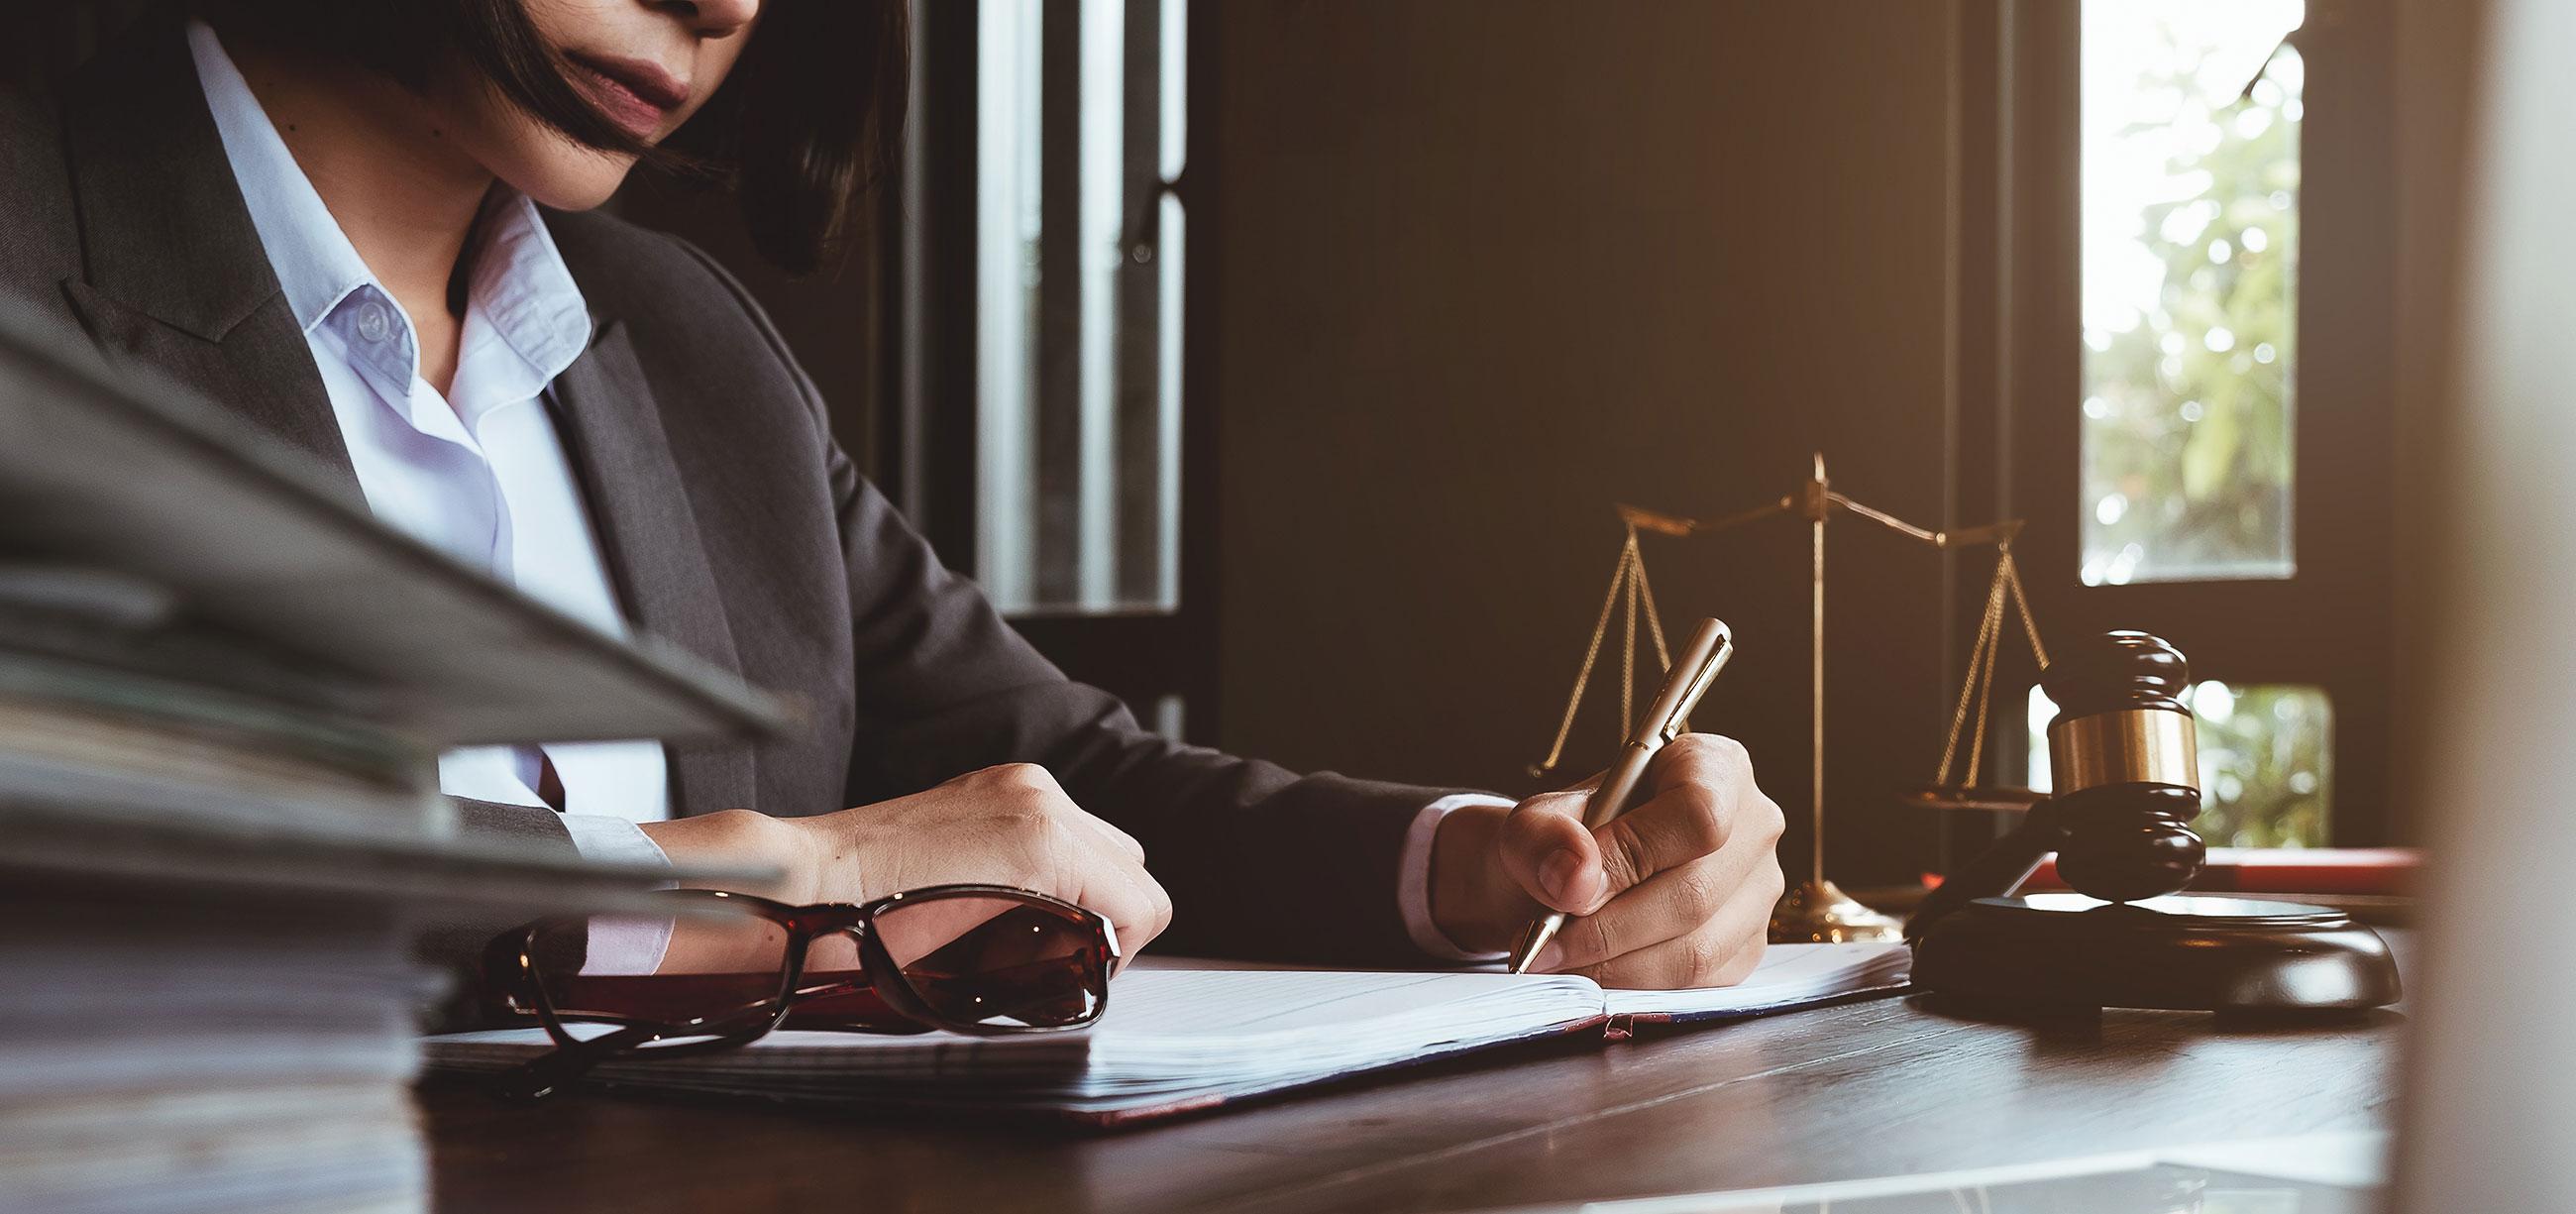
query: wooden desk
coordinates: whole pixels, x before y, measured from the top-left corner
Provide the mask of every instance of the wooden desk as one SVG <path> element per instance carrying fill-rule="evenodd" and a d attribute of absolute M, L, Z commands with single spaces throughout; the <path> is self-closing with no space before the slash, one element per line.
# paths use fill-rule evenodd
<path fill-rule="evenodd" d="M 1580 1052 L 1505 1055 L 1112 1136 L 875 1123 L 745 1106 L 696 1105 L 581 1095 L 527 1108 L 500 1105 L 474 1091 L 434 1085 L 424 1093 L 443 1211 L 906 1209 L 1127 1211 L 1214 1208 L 1266 1211 L 1458 1209 L 1855 1178 L 2246 1137 L 2386 1127 L 2392 1111 L 2396 1011 L 2305 1029 L 2222 1027 L 2203 1015 L 2128 1012 L 2035 1028 L 1942 1017 L 1909 1000 L 1879 1000 Z"/>

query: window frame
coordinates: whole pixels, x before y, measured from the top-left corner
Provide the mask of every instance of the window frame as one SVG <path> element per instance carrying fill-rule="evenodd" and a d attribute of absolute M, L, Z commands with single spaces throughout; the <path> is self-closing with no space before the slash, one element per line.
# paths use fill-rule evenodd
<path fill-rule="evenodd" d="M 1987 0 L 1985 24 L 1997 72 L 1992 98 L 1993 230 L 1967 232 L 1969 245 L 1991 244 L 2000 270 L 1987 285 L 2000 421 L 1991 428 L 2000 507 L 2030 521 L 2019 545 L 2034 611 L 2054 636 L 2138 626 L 2167 637 L 2189 657 L 2196 679 L 2321 687 L 2332 706 L 2330 842 L 2339 847 L 2398 843 L 2410 833 L 2389 800 L 2395 660 L 2396 248 L 2392 14 L 2366 0 L 2312 0 L 2297 43 L 2305 64 L 2293 452 L 2294 574 L 2284 579 L 2176 581 L 2087 586 L 2080 581 L 2083 354 L 2080 308 L 2080 5 L 2046 0 Z M 2018 713 L 2003 713 L 2006 757 L 2027 749 Z"/>

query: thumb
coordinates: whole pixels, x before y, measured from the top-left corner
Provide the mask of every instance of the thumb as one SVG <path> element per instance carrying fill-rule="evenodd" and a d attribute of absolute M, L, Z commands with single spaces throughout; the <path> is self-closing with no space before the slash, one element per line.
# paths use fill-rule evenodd
<path fill-rule="evenodd" d="M 1503 867 L 1522 891 L 1549 908 L 1575 914 L 1588 914 L 1609 898 L 1610 890 L 1596 838 L 1580 822 L 1588 791 L 1580 788 L 1536 795 L 1522 802 L 1505 820 L 1498 846 Z"/>

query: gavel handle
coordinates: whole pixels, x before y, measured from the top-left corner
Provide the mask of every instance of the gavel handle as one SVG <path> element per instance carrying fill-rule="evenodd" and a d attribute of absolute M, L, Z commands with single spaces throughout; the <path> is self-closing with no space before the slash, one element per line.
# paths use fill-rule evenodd
<path fill-rule="evenodd" d="M 2048 854 L 2059 849 L 2066 835 L 2055 800 L 2036 803 L 2019 826 L 1997 840 L 1990 848 L 1944 878 L 1942 884 L 1928 894 L 1907 923 L 1904 937 L 1915 941 L 1932 922 L 1977 898 L 2008 896 L 2026 880 Z"/>

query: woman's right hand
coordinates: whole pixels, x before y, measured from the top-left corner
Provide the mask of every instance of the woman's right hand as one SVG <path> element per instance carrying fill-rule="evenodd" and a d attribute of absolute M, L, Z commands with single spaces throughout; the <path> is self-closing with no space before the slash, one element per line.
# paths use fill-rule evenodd
<path fill-rule="evenodd" d="M 1029 889 L 1084 906 L 1113 922 L 1123 953 L 1132 958 L 1165 929 L 1171 916 L 1170 898 L 1145 868 L 1143 848 L 1133 837 L 1075 805 L 1044 767 L 1010 763 L 969 773 L 917 794 L 813 817 L 780 819 L 741 809 L 647 825 L 642 828 L 677 866 L 761 867 L 782 873 L 776 882 L 731 887 L 792 903 L 861 902 L 905 890 L 950 883 L 986 883 Z"/>

